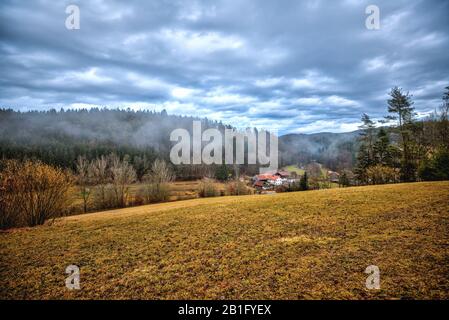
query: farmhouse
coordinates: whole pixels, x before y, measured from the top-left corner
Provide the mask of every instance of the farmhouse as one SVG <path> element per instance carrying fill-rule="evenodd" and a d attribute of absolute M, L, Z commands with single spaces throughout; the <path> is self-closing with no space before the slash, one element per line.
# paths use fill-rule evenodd
<path fill-rule="evenodd" d="M 290 183 L 295 180 L 290 178 L 290 173 L 286 171 L 279 170 L 279 171 L 272 172 L 264 174 L 254 176 L 252 179 L 254 183 L 253 186 L 257 189 L 268 190 L 278 186 Z"/>
<path fill-rule="evenodd" d="M 259 180 L 255 182 L 253 186 L 257 189 L 263 189 L 263 188 L 268 186 L 267 182 L 265 181 Z"/>
<path fill-rule="evenodd" d="M 332 171 L 329 170 L 327 173 L 327 175 L 329 179 L 330 182 L 338 183 L 339 181 L 339 177 L 340 177 L 339 173 Z"/>
<path fill-rule="evenodd" d="M 283 179 L 288 179 L 291 175 L 291 173 L 287 171 L 281 170 L 273 174 Z"/>

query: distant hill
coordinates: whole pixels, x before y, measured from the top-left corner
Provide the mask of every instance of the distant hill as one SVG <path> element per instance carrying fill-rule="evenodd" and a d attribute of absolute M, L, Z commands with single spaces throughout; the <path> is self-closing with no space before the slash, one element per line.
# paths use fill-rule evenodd
<path fill-rule="evenodd" d="M 311 134 L 289 134 L 281 136 L 279 140 L 279 147 L 281 155 L 281 159 L 282 165 L 298 164 L 303 165 L 312 161 L 316 161 L 333 170 L 338 170 L 344 168 L 352 168 L 355 163 L 356 152 L 358 148 L 358 138 L 360 130 L 346 133 L 331 133 L 327 132 Z"/>

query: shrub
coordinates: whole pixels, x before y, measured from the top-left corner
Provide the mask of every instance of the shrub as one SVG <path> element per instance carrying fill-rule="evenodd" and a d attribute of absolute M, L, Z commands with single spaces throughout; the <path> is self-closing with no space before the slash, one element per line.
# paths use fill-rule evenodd
<path fill-rule="evenodd" d="M 131 165 L 126 157 L 122 161 L 117 155 L 113 154 L 110 157 L 110 169 L 112 180 L 112 187 L 114 192 L 115 198 L 115 207 L 125 207 L 128 203 L 129 192 L 130 184 L 136 181 L 136 173 L 134 169 Z"/>
<path fill-rule="evenodd" d="M 376 165 L 368 168 L 367 167 L 366 173 L 368 180 L 369 181 L 373 184 L 379 184 L 394 183 L 399 181 L 399 174 L 398 170 L 387 166 L 380 165 Z"/>
<path fill-rule="evenodd" d="M 275 190 L 277 193 L 290 192 L 302 191 L 301 185 L 300 182 L 292 182 L 286 185 L 277 186 L 275 189 Z"/>
<path fill-rule="evenodd" d="M 2 172 L 0 176 L 0 229 L 5 229 L 17 226 L 20 226 L 22 217 L 20 214 L 19 206 L 17 204 L 16 195 L 13 189 L 13 183 L 9 177 L 5 177 Z"/>
<path fill-rule="evenodd" d="M 117 191 L 116 193 L 117 188 L 112 183 L 108 183 L 108 184 L 96 186 L 94 190 L 94 206 L 97 210 L 117 208 L 118 207 L 124 207 L 119 202 L 117 196 Z M 124 187 L 129 188 L 129 185 Z M 128 193 L 127 195 L 126 201 L 128 198 Z"/>
<path fill-rule="evenodd" d="M 63 215 L 68 209 L 69 189 L 72 185 L 72 176 L 67 172 L 39 162 L 28 161 L 22 162 L 15 160 L 8 160 L 3 164 L 3 168 L 0 174 L 0 228 L 6 228 L 24 226 L 34 226 L 43 224 L 46 220 Z"/>
<path fill-rule="evenodd" d="M 145 204 L 145 200 L 141 193 L 136 194 L 132 199 L 131 204 L 133 206 L 139 206 Z"/>
<path fill-rule="evenodd" d="M 92 189 L 93 181 L 93 171 L 94 173 L 93 165 L 83 156 L 78 156 L 76 164 L 76 183 L 83 201 L 83 212 L 86 213 L 88 209 L 89 200 L 92 193 L 93 187 Z"/>
<path fill-rule="evenodd" d="M 145 184 L 140 191 L 140 193 L 146 203 L 153 203 L 169 201 L 170 197 L 170 187 L 169 182 L 174 181 L 174 174 L 171 169 L 164 160 L 156 159 L 152 165 L 150 172 L 144 176 L 144 180 Z"/>
<path fill-rule="evenodd" d="M 165 202 L 169 200 L 170 198 L 170 187 L 168 183 L 148 183 L 144 185 L 140 191 L 140 196 L 143 197 L 145 203 L 150 203 Z"/>
<path fill-rule="evenodd" d="M 107 198 L 107 185 L 110 181 L 110 176 L 108 166 L 108 159 L 104 156 L 100 156 L 102 157 L 96 159 L 91 162 L 92 180 L 95 185 L 94 192 L 95 201 L 94 201 L 96 209 L 102 209 L 108 207 L 109 202 Z"/>
<path fill-rule="evenodd" d="M 214 183 L 210 181 L 203 181 L 200 185 L 198 191 L 199 196 L 202 197 L 215 197 L 220 196 L 220 192 Z"/>
<path fill-rule="evenodd" d="M 251 188 L 248 187 L 244 182 L 240 181 L 233 181 L 227 184 L 227 194 L 230 195 L 246 195 L 251 194 L 253 193 Z"/>
<path fill-rule="evenodd" d="M 90 184 L 95 185 L 93 192 L 94 198 L 94 205 L 96 209 L 105 209 L 121 207 L 126 207 L 130 201 L 130 185 L 136 181 L 137 177 L 136 172 L 130 163 L 128 155 L 122 158 L 113 153 L 107 156 L 103 156 L 94 160 L 90 164 L 84 163 L 82 158 L 78 160 L 78 184 L 82 191 L 82 197 L 89 196 L 92 189 L 88 188 Z M 84 208 L 87 209 L 87 204 L 85 200 Z M 82 175 L 83 169 L 88 172 Z"/>
<path fill-rule="evenodd" d="M 347 187 L 351 186 L 351 172 L 346 170 L 343 170 L 340 174 L 339 176 L 338 183 L 340 187 Z"/>
<path fill-rule="evenodd" d="M 284 185 L 279 185 L 281 186 L 276 186 L 275 188 L 275 192 L 278 193 L 290 192 L 289 191 L 288 186 Z"/>
<path fill-rule="evenodd" d="M 288 191 L 293 192 L 300 191 L 304 191 L 308 189 L 302 185 L 300 181 L 299 182 L 297 181 L 298 182 L 293 182 L 289 183 L 288 187 Z"/>
<path fill-rule="evenodd" d="M 215 172 L 215 178 L 220 181 L 226 181 L 229 179 L 230 173 L 227 166 L 224 164 L 223 164 L 217 168 Z"/>
<path fill-rule="evenodd" d="M 423 180 L 432 181 L 445 180 L 449 180 L 449 151 L 441 150 L 436 153 L 431 159 L 427 159 L 419 166 L 418 173 L 419 177 Z"/>

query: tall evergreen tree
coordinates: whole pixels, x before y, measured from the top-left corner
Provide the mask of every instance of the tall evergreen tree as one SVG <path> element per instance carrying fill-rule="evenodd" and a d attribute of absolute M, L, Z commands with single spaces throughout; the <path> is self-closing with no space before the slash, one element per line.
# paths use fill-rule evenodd
<path fill-rule="evenodd" d="M 371 166 L 375 164 L 375 156 L 374 152 L 375 138 L 375 124 L 365 112 L 361 117 L 362 125 L 358 127 L 362 130 L 360 134 L 360 145 L 359 150 L 357 154 L 357 167 L 355 168 L 355 172 L 358 178 L 361 182 L 366 183 L 366 170 Z"/>
<path fill-rule="evenodd" d="M 307 172 L 304 172 L 304 174 L 300 180 L 300 189 L 301 191 L 305 191 L 309 189 L 308 180 Z"/>
<path fill-rule="evenodd" d="M 366 170 L 373 164 L 370 160 L 366 145 L 365 144 L 361 144 L 359 150 L 357 154 L 357 165 L 355 169 L 354 168 L 354 172 L 356 175 L 358 180 L 362 183 L 368 183 L 367 179 Z"/>
<path fill-rule="evenodd" d="M 374 153 L 375 131 L 376 130 L 375 126 L 375 122 L 371 120 L 371 118 L 365 113 L 363 113 L 361 118 L 362 124 L 362 125 L 358 127 L 363 131 L 360 134 L 361 139 L 360 137 L 361 143 L 365 145 L 368 159 L 370 163 L 370 164 L 374 164 L 375 160 Z"/>
<path fill-rule="evenodd" d="M 446 90 L 443 95 L 443 103 L 440 109 L 440 113 L 439 132 L 439 143 L 441 147 L 441 148 L 445 149 L 445 151 L 449 152 L 449 86 L 448 86 L 444 89 Z"/>
<path fill-rule="evenodd" d="M 215 178 L 220 181 L 227 181 L 229 178 L 230 173 L 227 166 L 224 164 L 222 164 L 222 165 L 216 168 L 215 174 Z"/>
<path fill-rule="evenodd" d="M 414 121 L 415 114 L 413 104 L 412 97 L 408 92 L 404 93 L 399 87 L 394 87 L 390 93 L 390 98 L 388 101 L 388 112 L 391 114 L 386 117 L 387 120 L 396 121 L 401 139 L 402 154 L 401 165 L 401 176 L 403 181 L 414 181 L 416 173 L 416 164 L 412 150 L 412 133 L 411 131 Z"/>
<path fill-rule="evenodd" d="M 375 163 L 383 165 L 392 166 L 392 161 L 390 151 L 390 140 L 388 134 L 384 128 L 381 128 L 378 133 L 376 142 L 374 143 Z"/>

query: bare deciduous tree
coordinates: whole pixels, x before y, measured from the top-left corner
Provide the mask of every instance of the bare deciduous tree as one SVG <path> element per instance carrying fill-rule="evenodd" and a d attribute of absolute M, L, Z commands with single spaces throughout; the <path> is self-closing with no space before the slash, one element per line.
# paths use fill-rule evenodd
<path fill-rule="evenodd" d="M 174 180 L 174 175 L 172 171 L 164 160 L 156 159 L 151 168 L 150 172 L 144 176 L 144 180 L 145 184 L 143 190 L 144 198 L 147 203 L 167 201 L 170 195 L 170 188 L 168 183 Z"/>
<path fill-rule="evenodd" d="M 130 184 L 136 181 L 136 173 L 134 169 L 126 157 L 122 161 L 117 155 L 113 154 L 109 156 L 111 177 L 112 179 L 112 186 L 115 197 L 116 206 L 121 207 L 126 206 L 128 201 Z"/>
<path fill-rule="evenodd" d="M 164 160 L 156 159 L 152 165 L 151 170 L 151 178 L 150 180 L 154 183 L 166 183 L 170 182 L 174 180 L 174 175 L 172 171 Z"/>
<path fill-rule="evenodd" d="M 90 196 L 91 196 L 93 177 L 93 172 L 91 163 L 83 156 L 79 156 L 76 163 L 76 169 L 77 173 L 76 180 L 77 186 L 79 189 L 83 202 L 83 210 L 86 214 Z"/>
<path fill-rule="evenodd" d="M 95 159 L 92 163 L 90 168 L 93 182 L 96 186 L 95 191 L 96 191 L 97 205 L 101 208 L 107 207 L 106 206 L 107 201 L 106 196 L 106 188 L 107 184 L 110 180 L 108 169 L 108 160 L 104 155 L 99 158 Z"/>

